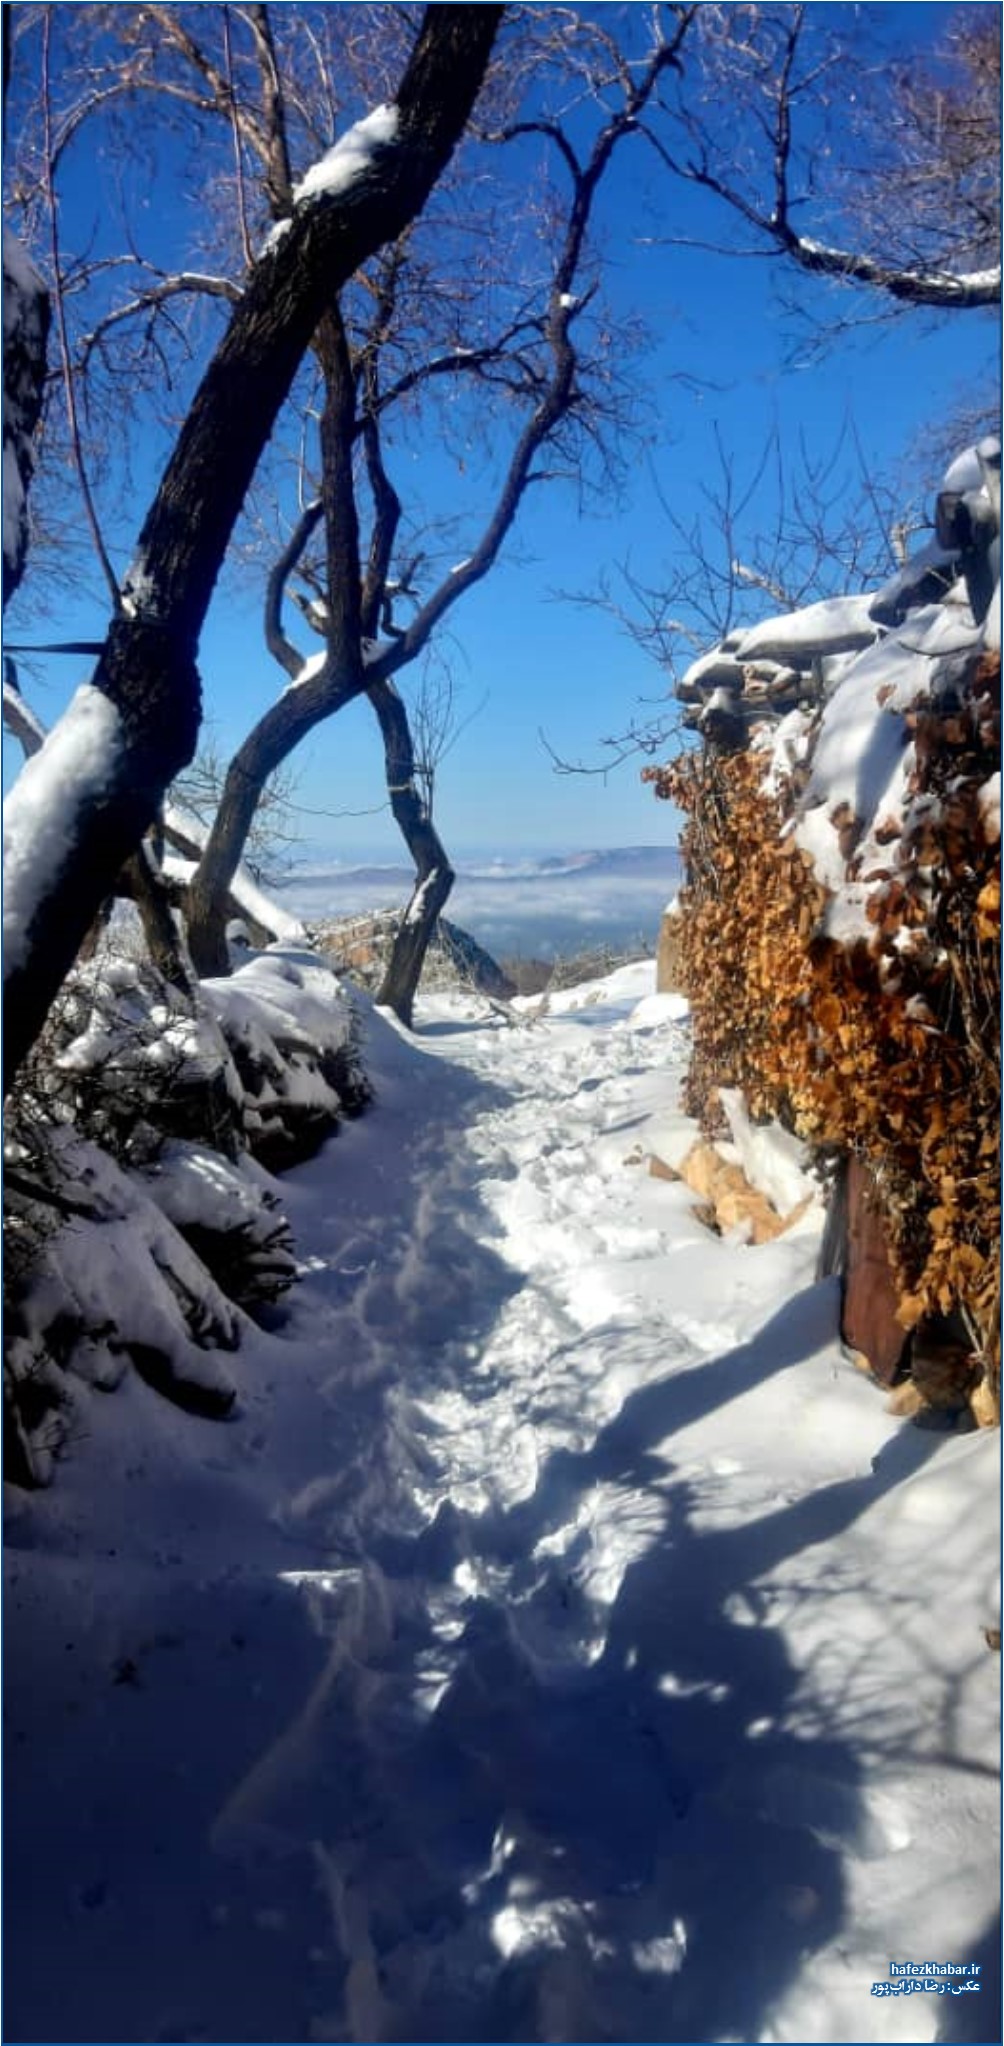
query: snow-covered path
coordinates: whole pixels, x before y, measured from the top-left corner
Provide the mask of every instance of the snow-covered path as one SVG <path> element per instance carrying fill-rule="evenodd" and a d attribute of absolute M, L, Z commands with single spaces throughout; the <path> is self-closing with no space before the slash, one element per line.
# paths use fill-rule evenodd
<path fill-rule="evenodd" d="M 755 1251 L 707 1234 L 684 1186 L 651 1179 L 638 1158 L 672 1138 L 686 1029 L 645 996 L 652 970 L 642 966 L 520 1029 L 457 997 L 426 1006 L 417 1043 L 373 1016 L 369 1036 L 377 1105 L 283 1185 L 306 1271 L 275 1325 L 240 1354 L 241 1414 L 222 1428 L 173 1413 L 137 1380 L 93 1407 L 93 1427 L 45 1497 L 12 1501 L 7 1548 L 8 2038 L 37 2040 L 982 2040 L 998 2036 L 992 1986 L 997 1668 L 981 1632 L 992 1619 L 998 1442 L 904 1426 L 838 1352 L 833 1289 L 813 1285 L 815 1222 Z M 977 1991 L 873 1996 L 893 1961 L 982 1963 Z"/>

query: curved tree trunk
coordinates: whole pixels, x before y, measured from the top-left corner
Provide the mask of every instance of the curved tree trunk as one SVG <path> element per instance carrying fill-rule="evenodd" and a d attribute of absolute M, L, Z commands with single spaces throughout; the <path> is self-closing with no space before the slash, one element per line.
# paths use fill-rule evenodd
<path fill-rule="evenodd" d="M 392 1009 L 406 1027 L 411 1028 L 414 1000 L 429 944 L 439 917 L 452 891 L 455 875 L 438 834 L 414 783 L 414 752 L 406 708 L 391 681 L 373 684 L 368 693 L 379 722 L 384 742 L 387 783 L 392 812 L 416 865 L 416 884 L 393 944 L 391 955 L 377 999 L 379 1003 Z"/>
<path fill-rule="evenodd" d="M 397 134 L 348 187 L 298 206 L 286 234 L 261 256 L 192 404 L 140 535 L 139 546 L 89 692 L 80 692 L 37 761 L 28 763 L 5 808 L 15 860 L 8 865 L 5 922 L 4 1090 L 33 1044 L 100 903 L 151 822 L 169 783 L 192 759 L 202 712 L 196 659 L 199 636 L 229 540 L 263 449 L 326 305 L 372 251 L 397 235 L 420 210 L 463 130 L 481 82 L 503 9 L 497 6 L 429 6 L 396 100 Z M 60 807 L 59 829 L 38 833 L 39 818 L 52 818 L 54 799 Z"/>
<path fill-rule="evenodd" d="M 325 401 L 321 420 L 322 482 L 320 505 L 325 527 L 329 608 L 326 657 L 319 673 L 309 673 L 284 646 L 279 654 L 293 683 L 252 730 L 229 766 L 219 810 L 188 894 L 188 937 L 193 961 L 200 975 L 225 974 L 229 969 L 225 930 L 227 892 L 243 852 L 265 782 L 313 726 L 342 709 L 367 687 L 362 647 L 358 520 L 353 483 L 355 388 L 344 330 L 336 305 L 326 309 L 312 340 L 325 380 Z M 269 583 L 265 626 L 270 643 L 282 641 L 277 614 L 285 570 L 295 558 L 296 535 Z M 305 534 L 315 514 L 312 506 L 297 531 Z"/>
<path fill-rule="evenodd" d="M 229 911 L 228 896 L 265 783 L 308 733 L 363 690 L 363 682 L 331 680 L 324 671 L 286 692 L 269 708 L 235 754 L 227 771 L 219 805 L 204 851 L 189 887 L 186 905 L 189 950 L 197 972 L 202 977 L 227 974 L 229 967 L 225 930 Z"/>

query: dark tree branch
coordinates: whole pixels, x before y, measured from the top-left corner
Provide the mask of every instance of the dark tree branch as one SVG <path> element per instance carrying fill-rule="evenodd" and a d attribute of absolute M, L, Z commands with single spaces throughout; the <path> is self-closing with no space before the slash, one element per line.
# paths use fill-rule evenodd
<path fill-rule="evenodd" d="M 290 538 L 269 575 L 266 587 L 264 625 L 266 644 L 273 657 L 293 681 L 297 679 L 303 667 L 303 658 L 283 633 L 281 621 L 282 606 L 289 578 L 297 566 L 308 543 L 324 516 L 324 502 L 318 497 L 305 507 Z"/>
<path fill-rule="evenodd" d="M 229 118 L 263 161 L 267 153 L 267 139 L 259 122 L 247 107 L 237 101 L 229 79 L 212 61 L 173 8 L 160 5 L 149 5 L 146 10 L 148 17 L 158 24 L 167 42 L 175 46 L 207 84 L 210 95 L 208 100 L 203 97 L 193 101 L 204 110 L 219 111 Z M 142 81 L 154 90 L 171 92 L 191 100 L 191 95 L 165 81 L 155 79 Z"/>
<path fill-rule="evenodd" d="M 646 122 L 645 139 L 673 175 L 714 195 L 771 247 L 808 273 L 873 288 L 900 305 L 937 310 L 977 310 L 1001 303 L 1000 254 L 984 263 L 946 263 L 917 253 L 915 260 L 893 260 L 812 236 L 797 228 L 793 215 L 801 195 L 792 191 L 793 112 L 798 101 L 807 99 L 834 61 L 831 55 L 797 76 L 806 25 L 806 7 L 797 5 L 786 14 L 759 23 L 782 38 L 776 55 L 755 57 L 755 70 L 773 108 L 770 121 L 753 106 L 753 115 L 763 127 L 771 153 L 770 176 L 773 195 L 769 209 L 739 188 L 735 155 L 721 152 L 725 168 L 712 166 L 710 132 L 694 114 L 681 115 L 692 151 L 686 158 Z M 959 115 L 942 97 L 941 118 L 954 121 Z M 890 105 L 890 123 L 900 118 L 903 109 Z M 993 240 L 999 245 L 999 219 L 995 214 Z M 910 204 L 900 208 L 910 228 Z M 752 43 L 739 53 L 749 56 Z M 948 156 L 941 168 L 947 177 Z"/>
<path fill-rule="evenodd" d="M 77 405 L 75 379 L 67 328 L 63 289 L 58 211 L 54 183 L 51 88 L 50 72 L 52 7 L 44 8 L 42 27 L 42 93 L 44 136 L 44 174 L 52 269 L 52 306 L 60 357 L 61 373 L 73 464 L 94 549 L 114 610 L 119 604 L 118 582 L 104 542 L 84 455 Z"/>
<path fill-rule="evenodd" d="M 284 94 L 274 44 L 268 7 L 262 4 L 249 7 L 245 15 L 255 43 L 262 86 L 264 119 L 266 188 L 271 209 L 275 218 L 287 217 L 292 205 L 292 176 L 289 152 Z"/>
<path fill-rule="evenodd" d="M 324 510 L 328 618 L 326 629 L 329 665 L 353 694 L 358 694 L 363 682 L 361 555 L 353 470 L 353 454 L 356 431 L 356 387 L 342 315 L 337 302 L 323 315 L 314 344 L 324 378 L 325 398 L 320 427 L 322 467 L 321 493 Z"/>
<path fill-rule="evenodd" d="M 764 223 L 766 230 L 772 233 L 779 247 L 807 272 L 869 285 L 882 291 L 901 304 L 936 309 L 976 310 L 1001 304 L 1001 264 L 983 270 L 955 275 L 942 271 L 899 270 L 866 255 L 823 245 L 790 229 L 773 231 L 768 221 Z"/>
<path fill-rule="evenodd" d="M 364 637 L 371 641 L 376 639 L 380 624 L 388 606 L 387 583 L 402 509 L 400 499 L 389 478 L 382 458 L 378 416 L 368 411 L 363 423 L 363 443 L 374 514 L 362 601 L 361 626 Z"/>
<path fill-rule="evenodd" d="M 227 109 L 231 130 L 240 227 L 245 267 L 250 270 L 254 259 L 248 217 L 241 130 L 237 100 L 233 82 L 233 63 L 229 5 L 224 4 L 222 8 L 223 34 L 226 68 Z"/>
<path fill-rule="evenodd" d="M 673 40 L 657 45 L 638 79 L 630 81 L 622 107 L 607 119 L 582 166 L 572 150 L 558 150 L 572 180 L 572 194 L 565 230 L 554 267 L 545 322 L 550 358 L 549 372 L 533 412 L 518 439 L 492 513 L 472 554 L 443 580 L 402 633 L 374 657 L 370 670 L 373 681 L 387 680 L 423 651 L 440 621 L 464 593 L 490 572 L 514 523 L 526 488 L 538 477 L 534 465 L 540 451 L 578 402 L 578 357 L 571 329 L 582 304 L 574 290 L 596 194 L 616 147 L 637 130 L 639 117 L 666 71 L 679 65 L 679 51 L 696 10 L 692 7 L 679 10 Z M 543 124 L 543 132 L 550 133 L 551 124 Z"/>
<path fill-rule="evenodd" d="M 395 938 L 377 1001 L 392 1009 L 406 1026 L 411 1027 L 414 999 L 430 939 L 452 889 L 456 877 L 442 842 L 415 784 L 416 767 L 410 726 L 405 707 L 392 681 L 373 683 L 367 691 L 380 725 L 384 744 L 388 791 L 392 813 L 415 863 L 416 883 Z"/>
<path fill-rule="evenodd" d="M 196 647 L 217 576 L 262 449 L 326 305 L 374 248 L 396 237 L 421 207 L 455 147 L 479 88 L 500 20 L 500 7 L 440 5 L 429 8 L 395 101 L 396 133 L 344 191 L 317 195 L 297 208 L 287 230 L 258 262 L 193 402 L 140 535 L 139 549 L 93 680 L 112 711 L 107 768 L 98 802 L 92 780 L 79 776 L 74 710 L 53 733 L 52 768 L 62 773 L 72 827 L 63 848 L 52 848 L 44 868 L 30 868 L 21 944 L 5 961 L 5 1086 L 30 1048 L 102 898 L 154 815 L 166 786 L 192 757 L 201 713 Z M 30 835 L 34 763 L 28 763 L 7 805 L 10 829 Z"/>
<path fill-rule="evenodd" d="M 80 342 L 77 367 L 80 374 L 85 372 L 94 349 L 102 343 L 109 330 L 124 321 L 155 310 L 174 297 L 185 295 L 223 298 L 233 305 L 239 303 L 242 295 L 241 288 L 228 278 L 202 274 L 197 272 L 179 272 L 140 292 L 130 300 L 110 310 Z"/>
<path fill-rule="evenodd" d="M 361 631 L 367 640 L 375 641 L 386 600 L 387 583 L 402 509 L 400 499 L 390 480 L 383 458 L 379 420 L 380 378 L 380 348 L 394 314 L 398 286 L 405 258 L 404 238 L 393 247 L 381 268 L 377 301 L 371 326 L 358 365 L 362 410 L 361 427 L 367 476 L 373 504 L 373 519 L 361 604 Z"/>

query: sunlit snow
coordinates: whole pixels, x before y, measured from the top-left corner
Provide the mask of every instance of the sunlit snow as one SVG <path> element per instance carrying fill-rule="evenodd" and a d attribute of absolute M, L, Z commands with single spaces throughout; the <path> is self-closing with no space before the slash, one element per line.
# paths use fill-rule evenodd
<path fill-rule="evenodd" d="M 415 1037 L 363 1005 L 375 1105 L 283 1183 L 303 1276 L 267 1332 L 250 1329 L 228 1366 L 240 1403 L 226 1426 L 180 1416 L 130 1375 L 112 1399 L 89 1395 L 51 1492 L 11 1499 L 7 1545 L 8 1849 L 22 1875 L 8 1892 L 7 2023 L 16 2038 L 900 2041 L 997 2035 L 993 1976 L 998 1666 L 983 1633 L 996 1624 L 998 1438 L 903 1423 L 840 1351 L 835 1286 L 814 1283 L 819 1209 L 758 1250 L 709 1233 L 683 1184 L 649 1176 L 647 1154 L 679 1155 L 696 1133 L 677 1105 L 689 1025 L 644 963 L 502 1016 L 472 995 L 423 999 Z M 939 1995 L 887 1996 L 893 1961 L 980 1966 L 964 2034 Z M 786 1202 L 805 1185 L 799 1152 L 765 1133 L 760 1158 L 733 1102 L 736 1144 Z M 171 1193 L 179 1212 L 215 1201 L 215 1170 L 192 1158 Z M 307 961 L 277 953 L 259 964 L 279 996 Z"/>
<path fill-rule="evenodd" d="M 39 905 L 51 898 L 57 879 L 73 858 L 79 814 L 97 804 L 110 787 L 120 763 L 122 746 L 120 714 L 107 696 L 90 685 L 82 685 L 39 751 L 26 761 L 4 805 L 4 868 L 3 941 L 5 977 L 25 963 L 31 926 Z"/>
<path fill-rule="evenodd" d="M 321 195 L 332 196 L 344 192 L 369 169 L 379 148 L 389 146 L 397 136 L 398 110 L 393 104 L 383 104 L 352 126 L 305 174 L 293 190 L 294 205 Z"/>

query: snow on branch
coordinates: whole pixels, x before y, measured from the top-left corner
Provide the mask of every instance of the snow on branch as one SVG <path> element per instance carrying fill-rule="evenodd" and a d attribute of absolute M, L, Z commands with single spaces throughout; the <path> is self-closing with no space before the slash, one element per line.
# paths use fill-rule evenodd
<path fill-rule="evenodd" d="M 394 104 L 382 104 L 352 126 L 305 174 L 292 191 L 295 205 L 322 195 L 332 196 L 344 193 L 370 169 L 380 149 L 390 145 L 396 140 L 398 129 L 398 110 Z"/>
<path fill-rule="evenodd" d="M 301 945 L 306 943 L 306 933 L 301 922 L 282 909 L 260 887 L 243 864 L 239 864 L 229 882 L 229 893 L 235 906 L 246 916 L 281 943 Z M 210 835 L 209 828 L 191 813 L 174 803 L 167 803 L 163 812 L 165 837 L 196 864 L 203 854 Z"/>
<path fill-rule="evenodd" d="M 779 247 L 807 271 L 874 286 L 897 300 L 917 307 L 971 309 L 992 307 L 1001 303 L 1002 279 L 1001 265 L 955 274 L 943 269 L 899 268 L 863 254 L 832 247 L 795 232 L 788 224 L 763 219 L 759 224 L 774 238 Z"/>
<path fill-rule="evenodd" d="M 172 298 L 184 295 L 197 295 L 221 298 L 232 304 L 238 303 L 242 295 L 241 288 L 227 277 L 185 271 L 162 279 L 111 310 L 82 339 L 79 345 L 79 369 L 85 372 L 92 353 L 113 327 L 145 313 L 154 312 Z"/>

